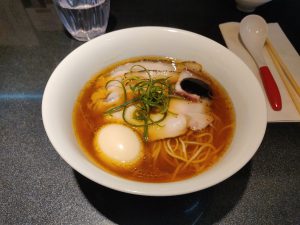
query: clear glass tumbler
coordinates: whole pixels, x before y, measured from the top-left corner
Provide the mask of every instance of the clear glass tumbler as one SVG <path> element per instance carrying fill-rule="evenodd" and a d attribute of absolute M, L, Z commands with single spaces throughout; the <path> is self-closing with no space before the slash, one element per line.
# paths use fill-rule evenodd
<path fill-rule="evenodd" d="M 53 0 L 60 18 L 65 27 L 72 36 L 76 39 L 80 41 L 87 41 L 92 39 L 100 35 L 105 33 L 107 26 L 109 17 L 110 5 L 110 0 Z"/>

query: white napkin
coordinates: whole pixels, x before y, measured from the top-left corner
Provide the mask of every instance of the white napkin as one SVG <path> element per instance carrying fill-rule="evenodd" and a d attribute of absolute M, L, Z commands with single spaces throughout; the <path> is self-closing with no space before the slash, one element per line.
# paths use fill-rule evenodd
<path fill-rule="evenodd" d="M 269 34 L 269 38 L 274 47 L 290 71 L 293 75 L 298 84 L 300 84 L 300 57 L 282 30 L 278 23 L 268 23 Z M 274 111 L 269 104 L 267 104 L 268 118 L 268 122 L 296 122 L 300 121 L 300 115 L 296 109 L 273 63 L 265 48 L 263 53 L 267 64 L 272 73 L 281 93 L 282 101 L 282 111 Z M 239 38 L 239 23 L 235 22 L 229 22 L 218 25 L 219 26 L 227 47 L 244 61 L 257 77 L 260 82 L 261 81 L 258 68 L 255 63 L 253 59 L 246 49 L 243 46 Z"/>

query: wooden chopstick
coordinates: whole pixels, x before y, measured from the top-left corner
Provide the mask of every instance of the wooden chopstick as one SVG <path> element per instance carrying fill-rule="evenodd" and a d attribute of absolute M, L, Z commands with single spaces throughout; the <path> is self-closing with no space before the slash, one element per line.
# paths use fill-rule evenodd
<path fill-rule="evenodd" d="M 276 62 L 277 60 L 279 64 L 286 75 L 286 76 L 298 95 L 300 96 L 300 87 L 295 80 L 292 75 L 288 68 L 282 60 L 281 58 L 273 46 L 270 40 L 268 38 L 266 41 L 266 46 L 268 51 L 272 53 L 274 57 L 272 59 L 274 63 L 274 58 Z"/>
<path fill-rule="evenodd" d="M 289 71 L 287 67 L 283 62 L 269 40 L 267 40 L 266 44 L 266 48 L 280 76 L 280 77 L 284 84 L 296 108 L 299 113 L 300 113 L 300 99 L 297 97 L 300 97 L 300 90 L 299 86 L 294 79 L 292 75 Z"/>

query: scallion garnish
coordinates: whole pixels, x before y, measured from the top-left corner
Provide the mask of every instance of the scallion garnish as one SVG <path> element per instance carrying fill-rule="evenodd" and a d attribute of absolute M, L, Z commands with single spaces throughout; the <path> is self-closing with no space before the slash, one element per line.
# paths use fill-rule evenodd
<path fill-rule="evenodd" d="M 115 81 L 121 83 L 123 91 L 124 97 L 124 103 L 110 109 L 105 112 L 107 114 L 111 114 L 118 111 L 123 110 L 122 115 L 124 121 L 131 126 L 136 127 L 144 127 L 143 137 L 144 141 L 148 141 L 148 129 L 150 125 L 157 125 L 166 118 L 168 111 L 169 102 L 174 93 L 173 88 L 167 77 L 166 78 L 152 79 L 151 75 L 149 70 L 144 67 L 140 65 L 134 65 L 130 70 L 130 72 L 124 77 L 122 81 L 114 80 L 107 81 L 106 88 L 109 83 Z M 127 108 L 133 104 L 136 108 L 136 109 L 133 115 L 135 120 L 143 122 L 142 123 L 136 124 L 129 122 L 126 118 L 126 112 Z M 136 76 L 129 77 L 135 67 L 141 67 L 143 70 L 138 72 L 146 72 L 148 75 L 148 79 L 143 78 Z M 157 120 L 151 120 L 151 113 L 157 113 L 162 114 L 162 117 Z M 133 98 L 129 100 L 127 95 L 126 86 L 133 92 Z"/>

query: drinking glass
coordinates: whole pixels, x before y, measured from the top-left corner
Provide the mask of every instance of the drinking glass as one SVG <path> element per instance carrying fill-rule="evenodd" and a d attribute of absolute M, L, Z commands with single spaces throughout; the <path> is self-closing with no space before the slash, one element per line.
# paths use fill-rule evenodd
<path fill-rule="evenodd" d="M 76 39 L 80 41 L 87 41 L 92 39 L 100 35 L 105 33 L 107 27 L 109 15 L 110 7 L 110 0 L 53 0 L 55 6 L 60 19 L 70 34 Z"/>

